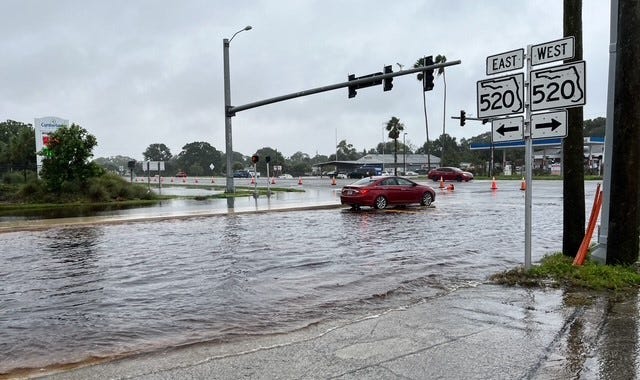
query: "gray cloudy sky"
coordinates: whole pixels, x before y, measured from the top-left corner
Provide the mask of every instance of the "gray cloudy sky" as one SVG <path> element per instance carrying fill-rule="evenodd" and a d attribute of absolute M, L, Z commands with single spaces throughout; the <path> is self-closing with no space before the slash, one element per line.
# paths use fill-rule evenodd
<path fill-rule="evenodd" d="M 98 138 L 95 157 L 125 155 L 141 160 L 143 151 L 152 143 L 164 143 L 177 155 L 186 143 L 205 140 L 219 150 L 225 151 L 222 40 L 249 24 L 254 29 L 237 35 L 231 43 L 230 56 L 232 105 L 240 105 L 298 91 L 346 81 L 348 74 L 362 75 L 382 70 L 383 65 L 400 63 L 409 69 L 422 55 L 445 55 L 449 61 L 462 60 L 462 64 L 447 69 L 446 132 L 460 140 L 488 131 L 489 126 L 469 121 L 464 128 L 450 118 L 465 108 L 468 116 L 476 114 L 476 81 L 485 79 L 486 56 L 562 38 L 562 0 L 450 0 L 381 1 L 365 0 L 228 0 L 1 0 L 0 47 L 0 118 L 32 123 L 35 117 L 58 116 L 81 125 Z M 233 119 L 234 150 L 249 155 L 268 145 L 287 157 L 299 151 L 312 155 L 334 153 L 336 140 L 346 140 L 359 150 L 372 148 L 382 141 L 384 124 L 394 115 L 405 124 L 407 142 L 420 147 L 426 139 L 420 83 L 412 76 L 395 77 L 393 91 L 383 92 L 381 86 L 359 90 L 356 97 L 348 100 L 346 88 L 240 112 Z M 587 104 L 583 110 L 587 119 L 606 116 L 610 5 L 604 0 L 583 0 L 584 59 L 587 63 Z M 443 82 L 438 78 L 434 90 L 427 93 L 430 138 L 437 138 L 443 131 Z"/>

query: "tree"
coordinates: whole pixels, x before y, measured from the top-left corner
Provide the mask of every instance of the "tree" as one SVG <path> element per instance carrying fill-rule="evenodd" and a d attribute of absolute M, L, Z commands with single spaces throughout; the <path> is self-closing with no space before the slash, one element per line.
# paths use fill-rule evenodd
<path fill-rule="evenodd" d="M 125 156 L 117 155 L 118 156 L 106 157 L 100 157 L 93 160 L 96 164 L 100 166 L 106 170 L 123 175 L 128 172 L 128 161 L 135 161 L 133 158 Z"/>
<path fill-rule="evenodd" d="M 24 180 L 26 181 L 28 170 L 36 170 L 35 138 L 35 132 L 32 127 L 28 126 L 29 127 L 21 128 L 17 134 L 11 138 L 9 145 L 9 155 L 12 166 L 23 171 Z"/>
<path fill-rule="evenodd" d="M 399 119 L 394 116 L 388 121 L 386 125 L 386 129 L 389 133 L 388 132 L 388 137 L 394 140 L 394 174 L 397 175 L 397 149 L 398 151 L 397 141 L 400 135 L 400 132 L 404 130 L 404 124 L 401 123 Z"/>
<path fill-rule="evenodd" d="M 87 184 L 89 179 L 101 175 L 105 172 L 96 164 L 89 161 L 93 155 L 92 150 L 97 144 L 96 138 L 79 125 L 73 124 L 69 127 L 61 127 L 50 136 L 48 148 L 50 154 L 44 157 L 42 164 L 41 176 L 50 191 L 56 193 L 82 191 Z M 39 154 L 44 156 L 44 149 Z"/>
<path fill-rule="evenodd" d="M 337 151 L 336 150 L 337 155 L 336 160 L 357 160 L 360 156 L 357 151 L 353 146 L 353 145 L 349 143 L 345 140 L 341 140 L 336 147 Z"/>
<path fill-rule="evenodd" d="M 217 150 L 207 142 L 193 142 L 187 144 L 182 147 L 182 151 L 177 155 L 177 162 L 180 168 L 185 171 L 190 175 L 194 176 L 211 175 L 215 172 L 220 172 L 222 165 L 222 158 L 223 154 Z M 209 165 L 214 164 L 214 168 L 212 171 Z"/>
<path fill-rule="evenodd" d="M 143 153 L 144 160 L 153 161 L 163 161 L 167 162 L 173 157 L 169 148 L 165 144 L 161 143 L 155 143 L 150 145 Z"/>
<path fill-rule="evenodd" d="M 442 132 L 443 136 L 447 133 L 445 128 L 446 124 L 446 100 L 447 90 L 446 81 L 445 68 L 440 66 L 437 73 L 438 76 L 442 75 L 444 88 L 443 86 L 444 93 L 443 91 L 443 122 L 442 126 L 444 131 Z M 447 59 L 445 55 L 437 55 L 435 59 L 435 63 L 445 63 Z M 444 145 L 441 154 L 441 164 L 444 160 Z"/>
<path fill-rule="evenodd" d="M 583 138 L 583 107 L 576 107 L 568 109 L 568 131 L 567 136 L 564 140 L 563 154 L 563 250 L 564 255 L 573 257 L 577 253 L 582 241 L 585 230 L 585 208 Z M 583 59 L 582 26 L 582 0 L 564 0 L 564 14 L 563 18 L 564 36 L 575 36 L 574 60 L 579 61 Z"/>
<path fill-rule="evenodd" d="M 288 162 L 281 153 L 274 149 L 269 147 L 264 147 L 255 152 L 259 157 L 259 161 L 257 165 L 257 172 L 266 174 L 266 156 L 270 157 L 270 171 L 269 175 L 274 175 L 273 168 L 274 165 L 279 165 L 283 166 L 283 171 L 288 171 Z"/>
<path fill-rule="evenodd" d="M 426 95 L 426 91 L 423 90 L 423 86 L 421 86 L 420 89 L 422 93 L 423 101 L 423 106 L 425 123 L 426 135 L 426 141 L 425 145 L 426 150 L 425 154 L 427 155 L 427 164 L 430 169 L 431 167 L 429 145 L 429 132 L 427 112 Z M 416 68 L 425 66 L 426 56 L 417 60 L 413 67 Z M 422 83 L 424 79 L 423 73 L 417 73 L 417 80 Z"/>
<path fill-rule="evenodd" d="M 604 137 L 605 133 L 606 119 L 601 117 L 599 117 L 592 120 L 584 120 L 584 136 L 594 137 L 595 136 L 600 137 Z"/>
<path fill-rule="evenodd" d="M 35 148 L 35 133 L 32 125 L 10 120 L 4 122 L 0 122 L 0 172 L 5 171 L 22 170 L 26 180 L 27 170 L 35 170 L 36 161 Z"/>

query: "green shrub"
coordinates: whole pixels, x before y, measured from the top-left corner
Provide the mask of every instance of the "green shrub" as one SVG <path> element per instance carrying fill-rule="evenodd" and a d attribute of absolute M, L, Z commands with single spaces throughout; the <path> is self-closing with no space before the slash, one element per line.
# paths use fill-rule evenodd
<path fill-rule="evenodd" d="M 79 195 L 81 192 L 81 187 L 79 183 L 75 181 L 63 181 L 60 186 L 60 193 L 65 195 L 66 196 L 75 195 Z"/>
<path fill-rule="evenodd" d="M 88 194 L 91 201 L 96 202 L 104 202 L 110 200 L 110 195 L 108 191 L 98 182 L 94 182 L 89 185 Z"/>
<path fill-rule="evenodd" d="M 15 196 L 20 199 L 26 199 L 24 200 L 34 199 L 42 196 L 45 192 L 44 184 L 38 180 L 31 180 L 26 183 L 19 188 Z"/>
<path fill-rule="evenodd" d="M 2 177 L 2 182 L 6 184 L 16 184 L 25 183 L 23 174 L 16 172 L 7 172 L 9 173 L 5 173 Z"/>

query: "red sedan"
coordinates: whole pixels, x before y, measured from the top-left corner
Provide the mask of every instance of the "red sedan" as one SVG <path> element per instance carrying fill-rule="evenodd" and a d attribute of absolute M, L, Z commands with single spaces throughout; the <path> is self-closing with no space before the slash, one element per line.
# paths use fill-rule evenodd
<path fill-rule="evenodd" d="M 441 168 L 432 169 L 428 174 L 428 178 L 438 182 L 441 178 L 445 181 L 456 181 L 460 182 L 463 181 L 467 182 L 474 179 L 474 177 L 472 173 L 464 171 L 458 168 L 452 167 L 439 167 Z"/>
<path fill-rule="evenodd" d="M 381 177 L 367 177 L 344 187 L 341 192 L 341 203 L 349 205 L 353 208 L 357 209 L 362 206 L 369 206 L 378 209 L 383 209 L 390 205 L 398 205 L 419 204 L 425 206 L 431 205 L 435 200 L 435 192 L 431 187 L 419 184 L 403 177 L 389 176 L 383 176 Z"/>

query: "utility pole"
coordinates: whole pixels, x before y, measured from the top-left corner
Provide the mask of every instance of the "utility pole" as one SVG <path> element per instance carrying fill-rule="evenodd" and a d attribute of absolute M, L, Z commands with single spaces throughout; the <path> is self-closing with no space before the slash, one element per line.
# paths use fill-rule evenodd
<path fill-rule="evenodd" d="M 608 236 L 616 237 L 607 241 L 607 252 L 606 265 L 632 265 L 639 257 L 640 212 L 639 207 L 640 179 L 637 166 L 640 159 L 640 111 L 637 106 L 637 92 L 640 87 L 640 73 L 637 69 L 637 64 L 640 60 L 640 50 L 637 45 L 637 40 L 640 36 L 640 30 L 637 26 L 640 3 L 636 1 L 619 1 L 617 15 L 618 25 L 616 49 L 614 110 L 613 119 L 613 149 L 611 153 L 611 185 L 609 203 L 609 217 Z"/>

